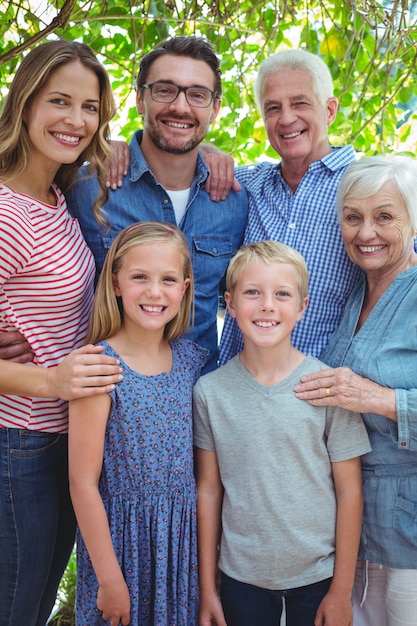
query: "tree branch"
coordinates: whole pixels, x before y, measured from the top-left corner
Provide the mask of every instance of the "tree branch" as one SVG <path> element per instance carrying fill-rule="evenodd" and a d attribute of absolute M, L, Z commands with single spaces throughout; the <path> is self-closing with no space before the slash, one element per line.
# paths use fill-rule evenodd
<path fill-rule="evenodd" d="M 0 65 L 18 57 L 25 50 L 31 48 L 37 43 L 42 40 L 48 35 L 60 28 L 64 28 L 70 19 L 76 0 L 65 0 L 64 4 L 58 15 L 56 16 L 48 26 L 12 49 L 1 55 L 0 56 Z"/>

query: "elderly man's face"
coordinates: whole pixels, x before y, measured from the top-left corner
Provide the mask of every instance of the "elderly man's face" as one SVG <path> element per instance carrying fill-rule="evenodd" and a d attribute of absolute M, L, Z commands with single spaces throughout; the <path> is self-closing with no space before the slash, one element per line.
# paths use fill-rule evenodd
<path fill-rule="evenodd" d="M 270 143 L 280 156 L 286 166 L 301 166 L 307 168 L 310 163 L 324 156 L 330 152 L 327 133 L 328 127 L 334 120 L 337 110 L 338 103 L 336 98 L 329 98 L 328 102 L 324 105 L 320 103 L 313 89 L 313 82 L 309 73 L 303 70 L 295 70 L 283 69 L 269 75 L 265 82 L 262 97 L 265 125 Z"/>

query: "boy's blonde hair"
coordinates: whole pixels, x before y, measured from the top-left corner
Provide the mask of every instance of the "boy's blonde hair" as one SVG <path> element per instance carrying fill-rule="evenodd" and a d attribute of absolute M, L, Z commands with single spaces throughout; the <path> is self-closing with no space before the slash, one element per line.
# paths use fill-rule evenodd
<path fill-rule="evenodd" d="M 302 255 L 294 249 L 285 244 L 270 240 L 262 241 L 251 243 L 239 249 L 230 261 L 227 271 L 226 278 L 226 289 L 232 296 L 243 269 L 249 262 L 260 259 L 266 263 L 282 263 L 290 265 L 295 269 L 296 276 L 300 298 L 301 301 L 308 296 L 308 270 L 304 259 Z"/>
<path fill-rule="evenodd" d="M 137 246 L 146 244 L 167 243 L 173 244 L 180 254 L 183 261 L 183 279 L 189 279 L 190 283 L 183 296 L 178 313 L 165 327 L 164 337 L 170 341 L 177 339 L 186 332 L 190 324 L 190 317 L 193 306 L 194 282 L 189 249 L 183 234 L 176 226 L 159 222 L 147 221 L 134 224 L 121 231 L 112 244 L 107 254 L 98 283 L 90 321 L 87 343 L 96 343 L 115 335 L 121 327 L 123 322 L 123 309 L 121 301 L 115 294 L 113 280 L 122 265 L 124 257 L 129 250 Z"/>

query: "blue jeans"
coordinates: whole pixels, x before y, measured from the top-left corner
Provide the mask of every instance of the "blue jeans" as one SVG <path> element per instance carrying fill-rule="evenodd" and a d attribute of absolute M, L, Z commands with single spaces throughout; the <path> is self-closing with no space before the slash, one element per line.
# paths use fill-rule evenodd
<path fill-rule="evenodd" d="M 0 626 L 44 626 L 54 605 L 57 589 L 72 549 L 75 533 L 75 519 L 69 495 L 67 461 L 67 436 L 14 428 L 0 428 Z"/>
<path fill-rule="evenodd" d="M 221 600 L 226 621 L 228 626 L 279 626 L 283 607 L 283 598 L 285 598 L 286 626 L 313 626 L 316 613 L 321 601 L 328 591 L 332 578 L 328 579 L 306 586 L 284 590 L 270 590 L 237 581 L 221 573 Z"/>

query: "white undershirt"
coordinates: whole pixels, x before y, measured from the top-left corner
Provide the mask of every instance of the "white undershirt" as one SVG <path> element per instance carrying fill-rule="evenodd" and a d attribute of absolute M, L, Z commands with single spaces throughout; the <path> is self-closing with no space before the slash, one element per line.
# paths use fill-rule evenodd
<path fill-rule="evenodd" d="M 176 191 L 165 189 L 170 198 L 172 202 L 177 224 L 179 225 L 185 213 L 187 204 L 189 198 L 190 188 Z"/>

